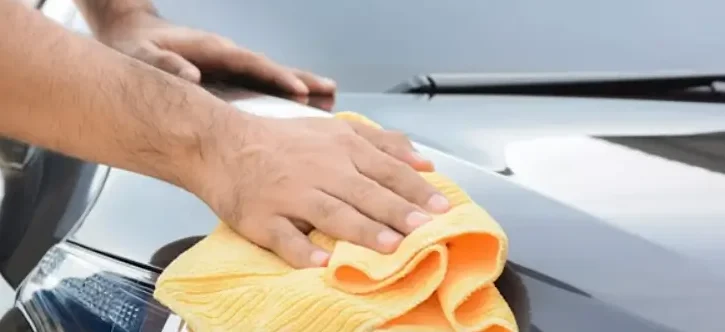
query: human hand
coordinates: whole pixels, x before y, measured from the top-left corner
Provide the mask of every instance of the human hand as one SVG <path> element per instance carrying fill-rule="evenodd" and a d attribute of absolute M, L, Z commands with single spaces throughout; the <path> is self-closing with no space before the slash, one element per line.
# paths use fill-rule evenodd
<path fill-rule="evenodd" d="M 197 172 L 197 186 L 190 190 L 196 193 L 231 227 L 251 241 L 274 252 L 293 266 L 298 268 L 324 266 L 330 254 L 311 243 L 300 228 L 306 228 L 307 224 L 329 235 L 384 253 L 390 253 L 396 249 L 403 237 L 431 219 L 428 212 L 441 213 L 449 209 L 447 200 L 415 171 L 433 171 L 432 164 L 417 155 L 408 140 L 400 134 L 342 120 L 317 118 L 275 119 L 252 116 L 242 128 L 236 120 L 225 121 L 227 128 L 217 132 L 220 141 L 213 150 L 206 151 L 202 171 Z"/>
<path fill-rule="evenodd" d="M 98 38 L 107 45 L 125 54 L 195 83 L 201 81 L 201 72 L 221 72 L 246 76 L 281 89 L 283 92 L 297 95 L 316 94 L 333 94 L 336 89 L 335 82 L 308 72 L 283 66 L 259 54 L 238 46 L 232 41 L 211 33 L 179 26 L 173 25 L 144 10 L 124 15 L 99 29 Z"/>

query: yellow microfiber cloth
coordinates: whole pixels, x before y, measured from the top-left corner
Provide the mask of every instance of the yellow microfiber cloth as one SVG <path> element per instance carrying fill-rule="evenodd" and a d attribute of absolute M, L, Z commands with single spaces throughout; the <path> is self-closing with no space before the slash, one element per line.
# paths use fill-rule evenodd
<path fill-rule="evenodd" d="M 251 243 L 222 223 L 209 235 L 172 262 L 161 275 L 156 284 L 155 297 L 186 321 L 190 329 L 196 332 L 245 331 L 335 332 L 340 331 L 397 331 L 414 332 L 475 331 L 498 332 L 518 331 L 512 312 L 493 283 L 502 272 L 507 256 L 508 240 L 502 228 L 458 186 L 438 173 L 420 173 L 448 198 L 452 207 L 447 213 L 438 215 L 406 237 L 394 254 L 385 255 L 344 241 L 337 241 L 315 230 L 309 234 L 311 241 L 332 252 L 327 268 L 294 269 L 274 254 Z M 338 118 L 378 125 L 355 113 L 346 112 L 335 114 Z"/>

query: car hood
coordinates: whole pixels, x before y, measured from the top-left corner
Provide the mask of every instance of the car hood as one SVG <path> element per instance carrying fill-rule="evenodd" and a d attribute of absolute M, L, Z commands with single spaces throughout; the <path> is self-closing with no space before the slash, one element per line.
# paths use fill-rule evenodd
<path fill-rule="evenodd" d="M 384 94 L 340 94 L 333 102 L 325 101 L 333 111 L 350 110 L 363 113 L 388 128 L 403 131 L 416 141 L 421 152 L 435 162 L 439 171 L 454 179 L 501 223 L 510 238 L 509 265 L 500 285 L 525 331 L 720 331 L 725 308 L 720 302 L 725 296 L 725 204 L 720 203 L 725 195 L 725 135 L 725 107 L 713 104 L 595 99 L 497 96 L 454 96 L 430 97 Z M 112 169 L 92 208 L 68 240 L 120 258 L 160 269 L 219 222 L 204 204 L 184 190 L 138 174 Z M 273 116 L 327 116 L 326 113 L 292 101 L 245 92 L 223 95 L 243 110 Z"/>

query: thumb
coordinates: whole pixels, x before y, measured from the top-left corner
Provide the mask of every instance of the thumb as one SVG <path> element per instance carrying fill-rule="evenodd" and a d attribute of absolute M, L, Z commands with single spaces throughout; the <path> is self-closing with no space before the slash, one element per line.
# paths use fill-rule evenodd
<path fill-rule="evenodd" d="M 158 50 L 149 55 L 147 59 L 141 59 L 160 69 L 194 83 L 199 83 L 201 79 L 201 73 L 199 69 L 181 56 L 168 50 L 158 49 Z"/>

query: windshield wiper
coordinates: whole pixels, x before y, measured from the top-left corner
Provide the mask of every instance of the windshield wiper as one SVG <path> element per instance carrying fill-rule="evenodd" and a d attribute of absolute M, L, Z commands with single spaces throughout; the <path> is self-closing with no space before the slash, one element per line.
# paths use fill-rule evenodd
<path fill-rule="evenodd" d="M 584 73 L 485 74 L 433 74 L 418 76 L 393 88 L 390 92 L 434 95 L 445 94 L 501 94 L 593 97 L 632 98 L 679 100 L 711 102 L 725 102 L 725 73 L 667 72 L 639 73 L 620 73 L 612 72 Z"/>

